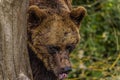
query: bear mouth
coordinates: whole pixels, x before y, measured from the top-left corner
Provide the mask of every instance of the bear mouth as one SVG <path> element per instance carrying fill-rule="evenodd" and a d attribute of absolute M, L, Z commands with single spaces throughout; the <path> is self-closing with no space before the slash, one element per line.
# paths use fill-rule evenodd
<path fill-rule="evenodd" d="M 68 77 L 68 73 L 60 73 L 58 76 L 59 80 L 63 80 Z"/>
<path fill-rule="evenodd" d="M 59 79 L 62 80 L 68 77 L 68 74 L 64 73 L 60 74 L 59 75 Z"/>
<path fill-rule="evenodd" d="M 66 70 L 62 71 L 60 71 L 55 75 L 57 76 L 59 80 L 63 80 L 68 77 L 68 73 L 71 71 L 71 67 L 66 67 Z"/>

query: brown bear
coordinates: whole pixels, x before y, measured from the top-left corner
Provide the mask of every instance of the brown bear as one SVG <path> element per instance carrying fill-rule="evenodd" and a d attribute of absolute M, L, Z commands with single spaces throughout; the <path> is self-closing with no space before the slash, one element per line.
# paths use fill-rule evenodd
<path fill-rule="evenodd" d="M 84 7 L 80 7 L 73 9 L 72 9 L 70 0 L 31 0 L 30 3 L 30 5 L 28 11 L 28 26 L 27 30 L 28 36 L 28 48 L 30 59 L 31 67 L 33 75 L 34 80 L 62 80 L 66 78 L 68 74 L 71 70 L 72 69 L 71 66 L 69 58 L 70 53 L 71 53 L 78 43 L 80 39 L 79 32 L 79 27 L 83 18 L 85 15 L 86 11 Z"/>

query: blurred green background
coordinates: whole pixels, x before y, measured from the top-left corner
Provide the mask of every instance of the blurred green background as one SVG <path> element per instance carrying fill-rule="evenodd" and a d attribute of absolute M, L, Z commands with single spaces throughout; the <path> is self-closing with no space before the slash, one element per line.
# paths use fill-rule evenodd
<path fill-rule="evenodd" d="M 83 21 L 80 30 L 81 40 L 76 50 L 75 49 L 72 55 L 71 53 L 71 58 L 73 69 L 71 73 L 69 74 L 69 78 L 65 80 L 120 80 L 120 0 L 73 0 L 73 7 L 82 6 L 84 6 L 87 10 L 87 15 Z"/>

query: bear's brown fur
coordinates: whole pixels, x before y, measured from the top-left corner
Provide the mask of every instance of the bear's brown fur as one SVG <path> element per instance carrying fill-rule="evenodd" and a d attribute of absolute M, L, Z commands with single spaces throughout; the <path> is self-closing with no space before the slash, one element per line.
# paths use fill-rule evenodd
<path fill-rule="evenodd" d="M 28 10 L 28 47 L 30 58 L 31 66 L 34 80 L 62 80 L 67 77 L 68 72 L 71 70 L 71 65 L 69 59 L 69 55 L 73 50 L 76 46 L 80 39 L 79 34 L 79 27 L 82 20 L 85 15 L 86 11 L 85 8 L 81 7 L 79 7 L 75 9 L 72 10 L 71 5 L 71 1 L 69 0 L 31 0 L 30 2 L 30 6 Z"/>

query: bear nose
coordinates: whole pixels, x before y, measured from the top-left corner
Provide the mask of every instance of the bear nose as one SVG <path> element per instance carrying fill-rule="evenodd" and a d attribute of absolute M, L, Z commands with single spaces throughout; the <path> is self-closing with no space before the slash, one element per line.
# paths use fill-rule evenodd
<path fill-rule="evenodd" d="M 66 67 L 62 69 L 64 73 L 68 73 L 73 69 L 70 67 Z"/>

